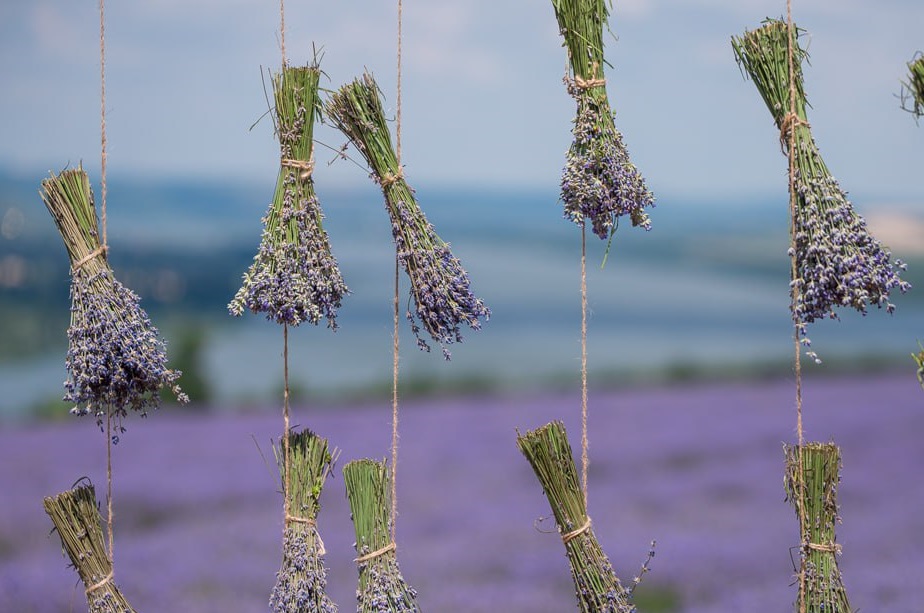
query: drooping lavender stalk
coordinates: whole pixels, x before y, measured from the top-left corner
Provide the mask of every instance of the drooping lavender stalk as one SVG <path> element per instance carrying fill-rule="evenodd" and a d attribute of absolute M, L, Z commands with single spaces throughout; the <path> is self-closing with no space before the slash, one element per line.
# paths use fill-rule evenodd
<path fill-rule="evenodd" d="M 287 512 L 283 537 L 283 559 L 269 602 L 273 613 L 337 613 L 337 605 L 326 595 L 327 571 L 323 561 L 324 547 L 315 522 L 320 508 L 319 497 L 337 454 L 329 450 L 327 440 L 308 430 L 288 433 L 288 464 L 283 457 L 284 446 L 280 445 L 276 452 L 282 480 Z"/>
<path fill-rule="evenodd" d="M 564 426 L 561 422 L 556 421 L 517 437 L 517 445 L 532 467 L 549 502 L 565 547 L 578 603 L 578 610 L 584 613 L 629 613 L 637 611 L 631 600 L 632 592 L 648 568 L 648 563 L 654 554 L 654 543 L 648 559 L 630 589 L 624 587 L 598 542 L 587 512 L 582 488 Z"/>
<path fill-rule="evenodd" d="M 316 113 L 320 105 L 318 90 L 320 68 L 316 65 L 301 67 L 286 67 L 273 78 L 275 105 L 276 129 L 280 145 L 280 168 L 273 200 L 262 220 L 264 224 L 260 246 L 252 264 L 243 277 L 242 286 L 228 306 L 231 315 L 241 316 L 246 308 L 255 313 L 264 313 L 268 319 L 280 324 L 298 325 L 303 322 L 317 324 L 325 317 L 329 328 L 336 329 L 336 315 L 343 298 L 349 291 L 343 280 L 336 260 L 332 254 L 328 236 L 322 225 L 323 214 L 315 192 L 313 178 L 313 129 Z"/>
<path fill-rule="evenodd" d="M 111 559 L 105 548 L 98 505 L 93 484 L 83 484 L 71 490 L 44 499 L 44 509 L 51 519 L 61 540 L 63 551 L 67 554 L 83 583 L 90 613 L 136 613 L 113 580 L 113 568 Z"/>
<path fill-rule="evenodd" d="M 899 260 L 891 261 L 891 254 L 868 231 L 865 220 L 855 212 L 845 193 L 827 168 L 812 136 L 806 113 L 807 102 L 804 92 L 801 63 L 808 55 L 798 44 L 798 30 L 794 27 L 792 45 L 794 57 L 795 115 L 790 115 L 788 44 L 789 28 L 784 21 L 767 19 L 761 28 L 731 40 L 738 63 L 754 82 L 781 132 L 781 143 L 788 148 L 790 135 L 794 138 L 795 170 L 793 181 L 795 208 L 791 228 L 791 236 L 795 245 L 788 253 L 795 258 L 794 276 L 791 280 L 792 316 L 801 341 L 808 349 L 808 355 L 819 362 L 818 356 L 810 348 L 807 325 L 819 319 L 838 319 L 836 307 L 851 307 L 865 315 L 870 304 L 892 313 L 895 307 L 889 300 L 891 291 L 897 289 L 903 293 L 910 289 L 910 284 L 900 279 L 899 274 L 906 266 Z"/>
<path fill-rule="evenodd" d="M 901 100 L 901 105 L 903 109 L 913 114 L 916 120 L 924 115 L 924 53 L 918 52 L 912 60 L 907 65 L 909 72 L 908 81 L 902 83 Z"/>
<path fill-rule="evenodd" d="M 343 469 L 344 481 L 354 524 L 359 580 L 357 591 L 357 613 L 419 613 L 416 590 L 405 581 L 398 566 L 396 546 L 391 539 L 391 499 L 390 472 L 385 463 L 363 458 L 349 463 Z"/>
<path fill-rule="evenodd" d="M 367 73 L 331 95 L 325 106 L 326 113 L 362 154 L 373 171 L 371 176 L 382 188 L 391 222 L 398 258 L 410 281 L 415 307 L 413 315 L 408 308 L 407 317 L 420 348 L 429 352 L 429 344 L 419 335 L 421 326 L 442 348 L 445 359 L 451 358 L 447 345 L 462 341 L 460 326 L 466 324 L 475 331 L 481 328 L 481 320 L 489 320 L 490 312 L 481 299 L 476 298 L 471 291 L 469 277 L 458 259 L 452 255 L 449 245 L 438 236 L 417 203 L 414 192 L 405 180 L 392 144 L 377 86 L 372 76 Z"/>
<path fill-rule="evenodd" d="M 620 217 L 628 216 L 632 224 L 650 230 L 651 224 L 645 209 L 654 205 L 654 198 L 638 169 L 631 161 L 621 133 L 617 130 L 607 93 L 604 72 L 603 30 L 609 15 L 607 0 L 552 0 L 560 31 L 564 38 L 572 74 L 564 78 L 568 92 L 577 102 L 577 111 L 572 132 L 574 138 L 567 154 L 561 181 L 561 195 L 565 218 L 581 225 L 589 218 L 594 233 L 602 239 L 612 236 Z"/>
<path fill-rule="evenodd" d="M 838 514 L 837 489 L 840 478 L 840 449 L 832 443 L 809 443 L 801 446 L 786 446 L 784 450 L 786 459 L 786 476 L 785 483 L 787 498 L 795 508 L 800 524 L 800 567 L 797 582 L 799 587 L 796 610 L 808 613 L 851 613 L 841 573 L 836 562 L 841 548 L 836 542 L 835 528 L 840 519 Z"/>
<path fill-rule="evenodd" d="M 171 389 L 180 403 L 189 401 L 177 384 L 180 372 L 167 368 L 165 344 L 140 305 L 138 296 L 116 279 L 108 263 L 106 248 L 100 244 L 97 216 L 88 177 L 82 168 L 65 170 L 42 181 L 42 198 L 55 221 L 69 255 L 71 266 L 71 321 L 67 332 L 69 344 L 66 359 L 65 401 L 75 404 L 71 412 L 78 415 L 94 414 L 100 422 L 108 414 L 121 419 L 130 409 L 143 414 L 159 406 L 161 389 Z"/>

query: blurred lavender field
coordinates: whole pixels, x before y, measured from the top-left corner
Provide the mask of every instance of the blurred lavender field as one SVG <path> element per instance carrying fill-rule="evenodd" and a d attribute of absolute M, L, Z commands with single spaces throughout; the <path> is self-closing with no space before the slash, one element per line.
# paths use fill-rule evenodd
<path fill-rule="evenodd" d="M 793 599 L 791 549 L 799 537 L 794 512 L 784 500 L 782 443 L 794 441 L 793 381 L 785 379 L 590 391 L 591 463 L 589 509 L 598 538 L 624 580 L 635 575 L 652 539 L 659 541 L 652 569 L 637 592 L 640 611 L 726 612 L 791 610 Z M 574 446 L 579 439 L 579 394 L 528 392 L 403 402 L 399 466 L 399 560 L 406 578 L 418 589 L 424 611 L 559 612 L 575 609 L 571 583 L 560 538 L 536 530 L 534 520 L 550 513 L 537 481 L 515 446 L 515 433 L 563 418 Z M 196 413 L 167 407 L 143 422 L 133 418 L 115 451 L 116 580 L 138 611 L 182 611 L 192 613 L 264 610 L 280 559 L 282 515 L 270 443 L 282 427 L 277 409 L 247 414 Z M 844 470 L 839 495 L 844 523 L 837 538 L 845 550 L 840 562 L 854 608 L 867 611 L 914 611 L 924 599 L 924 487 L 918 475 L 924 462 L 924 393 L 910 371 L 861 377 L 811 377 L 804 382 L 807 440 L 834 440 L 843 448 Z M 104 496 L 104 439 L 89 419 L 61 423 L 21 425 L 0 429 L 2 512 L 0 516 L 0 611 L 52 612 L 85 610 L 83 594 L 41 507 L 42 498 L 66 489 L 80 476 L 90 477 Z M 348 407 L 299 406 L 293 422 L 312 428 L 343 451 L 338 465 L 359 457 L 386 458 L 390 439 L 390 409 L 385 402 Z M 329 591 L 343 611 L 353 610 L 356 579 L 349 512 L 338 468 L 322 494 L 319 527 L 328 549 Z"/>

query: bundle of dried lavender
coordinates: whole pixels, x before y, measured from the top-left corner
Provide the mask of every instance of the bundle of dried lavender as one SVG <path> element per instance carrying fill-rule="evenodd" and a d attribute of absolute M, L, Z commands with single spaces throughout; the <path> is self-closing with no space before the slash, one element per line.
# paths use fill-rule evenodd
<path fill-rule="evenodd" d="M 84 584 L 90 613 L 135 613 L 113 580 L 113 570 L 111 560 L 105 549 L 101 521 L 93 484 L 85 484 L 68 491 L 44 499 L 44 509 L 51 519 L 62 542 L 62 547 Z"/>
<path fill-rule="evenodd" d="M 281 152 L 279 173 L 272 203 L 263 219 L 264 227 L 259 248 L 252 265 L 244 275 L 242 286 L 228 306 L 231 315 L 239 316 L 248 309 L 278 323 L 296 326 L 305 321 L 316 324 L 325 316 L 329 328 L 336 329 L 336 315 L 343 297 L 349 291 L 343 280 L 336 260 L 332 254 L 327 234 L 322 225 L 323 216 L 313 183 L 313 129 L 316 112 L 319 108 L 318 86 L 320 70 L 317 64 L 304 67 L 286 67 L 273 78 L 276 126 Z"/>
<path fill-rule="evenodd" d="M 800 563 L 798 600 L 796 610 L 808 613 L 851 613 L 847 595 L 837 563 L 840 546 L 836 543 L 835 526 L 839 521 L 837 499 L 837 486 L 840 480 L 840 450 L 832 443 L 809 443 L 801 446 L 786 446 L 784 450 L 786 458 L 786 476 L 785 483 L 787 498 L 794 506 L 800 523 Z"/>
<path fill-rule="evenodd" d="M 391 539 L 391 500 L 389 471 L 385 463 L 367 459 L 348 462 L 343 471 L 345 484 L 351 510 L 356 538 L 355 546 L 358 556 L 359 582 L 357 592 L 357 613 L 375 613 L 418 612 L 417 593 L 404 579 L 398 566 L 395 543 Z"/>
<path fill-rule="evenodd" d="M 891 254 L 868 232 L 865 220 L 854 211 L 847 197 L 827 168 L 813 139 L 806 115 L 807 100 L 804 93 L 801 63 L 808 55 L 798 44 L 799 30 L 793 26 L 792 39 L 795 98 L 795 115 L 790 115 L 789 28 L 784 21 L 769 19 L 756 31 L 748 31 L 740 38 L 732 37 L 732 44 L 738 63 L 754 82 L 781 132 L 781 143 L 788 148 L 790 137 L 794 138 L 795 170 L 794 176 L 795 208 L 791 229 L 795 247 L 789 251 L 796 263 L 791 285 L 793 296 L 792 316 L 802 343 L 808 348 L 807 354 L 818 362 L 818 356 L 811 350 L 807 330 L 808 324 L 818 319 L 837 319 L 836 306 L 851 307 L 865 314 L 869 305 L 875 305 L 892 313 L 895 307 L 889 300 L 890 290 L 907 291 L 911 285 L 899 278 L 899 272 L 906 267 L 900 260 L 890 261 Z"/>
<path fill-rule="evenodd" d="M 924 115 L 924 53 L 918 52 L 912 61 L 908 62 L 907 66 L 909 70 L 909 74 L 908 81 L 902 83 L 901 101 L 902 108 L 912 113 L 916 119 Z"/>
<path fill-rule="evenodd" d="M 608 99 L 604 74 L 603 29 L 609 14 L 607 0 L 552 0 L 560 31 L 567 49 L 572 75 L 566 76 L 565 81 L 569 94 L 576 99 L 577 111 L 572 132 L 574 139 L 568 152 L 561 180 L 561 199 L 564 204 L 564 217 L 582 225 L 585 219 L 591 219 L 593 232 L 602 239 L 613 235 L 620 216 L 629 215 L 632 225 L 650 229 L 650 220 L 644 208 L 653 206 L 654 198 L 637 168 L 632 164 L 621 134 L 615 126 L 614 115 Z"/>
<path fill-rule="evenodd" d="M 632 591 L 648 568 L 647 561 L 631 589 L 624 588 L 597 540 L 585 507 L 585 500 L 565 429 L 561 422 L 556 421 L 517 437 L 517 445 L 532 467 L 543 488 L 549 502 L 565 547 L 575 587 L 579 611 L 586 613 L 629 613 L 636 610 L 631 601 Z"/>
<path fill-rule="evenodd" d="M 288 463 L 285 459 L 285 444 L 274 449 L 282 478 L 283 495 L 286 499 L 286 513 L 283 540 L 283 559 L 269 602 L 273 613 L 336 613 L 337 607 L 326 594 L 327 570 L 323 563 L 324 548 L 316 523 L 321 491 L 338 453 L 329 449 L 327 440 L 308 430 L 288 433 Z"/>
<path fill-rule="evenodd" d="M 189 400 L 176 384 L 181 372 L 167 369 L 165 344 L 139 304 L 138 296 L 117 281 L 108 263 L 106 249 L 100 242 L 97 217 L 89 180 L 82 167 L 66 170 L 43 181 L 41 197 L 54 219 L 67 249 L 71 264 L 71 321 L 67 332 L 69 345 L 66 357 L 67 376 L 64 400 L 75 404 L 71 413 L 82 415 L 93 413 L 100 422 L 108 413 L 121 420 L 129 408 L 143 414 L 159 406 L 161 389 L 170 387 L 180 403 Z"/>
<path fill-rule="evenodd" d="M 377 86 L 372 76 L 367 73 L 331 95 L 325 106 L 326 113 L 362 154 L 372 169 L 372 178 L 381 186 L 392 225 L 392 231 L 399 261 L 410 279 L 416 314 L 408 310 L 406 315 L 421 349 L 429 351 L 429 346 L 419 335 L 421 325 L 440 346 L 446 359 L 451 358 L 447 345 L 462 341 L 460 325 L 464 323 L 474 330 L 480 329 L 482 319 L 487 321 L 491 311 L 470 291 L 470 280 L 460 261 L 452 255 L 449 245 L 438 236 L 417 203 L 414 192 L 405 180 L 392 145 Z"/>

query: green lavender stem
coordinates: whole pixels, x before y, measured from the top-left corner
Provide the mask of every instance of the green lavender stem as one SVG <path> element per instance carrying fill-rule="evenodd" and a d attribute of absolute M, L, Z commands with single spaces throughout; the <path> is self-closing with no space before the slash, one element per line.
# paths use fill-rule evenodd
<path fill-rule="evenodd" d="M 909 74 L 907 82 L 902 82 L 901 102 L 902 108 L 913 114 L 916 119 L 924 115 L 924 53 L 918 52 L 913 60 L 907 63 Z"/>

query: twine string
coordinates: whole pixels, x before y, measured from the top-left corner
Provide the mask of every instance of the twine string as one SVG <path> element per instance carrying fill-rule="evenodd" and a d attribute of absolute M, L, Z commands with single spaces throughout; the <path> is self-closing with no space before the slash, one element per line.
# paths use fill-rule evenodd
<path fill-rule="evenodd" d="M 395 542 L 391 541 L 390 543 L 381 548 L 353 559 L 355 563 L 360 564 L 367 562 L 380 556 L 396 550 L 397 547 Z"/>
<path fill-rule="evenodd" d="M 283 493 L 284 501 L 283 510 L 286 521 L 291 517 L 289 496 L 291 472 L 290 443 L 289 437 L 290 429 L 289 404 L 288 342 L 288 326 L 285 321 L 283 324 L 283 337 L 284 341 L 283 352 L 284 386 L 283 401 L 283 413 L 284 429 L 282 446 L 284 459 L 283 464 L 283 470 L 284 474 L 283 483 Z"/>
<path fill-rule="evenodd" d="M 790 110 L 783 118 L 780 124 L 780 142 L 781 150 L 788 155 L 788 153 L 794 145 L 794 131 L 797 126 L 801 125 L 809 127 L 809 123 L 801 118 L 794 110 Z"/>
<path fill-rule="evenodd" d="M 282 67 L 284 68 L 286 64 L 285 30 L 285 15 L 284 0 L 280 0 L 280 39 L 281 57 Z"/>
<path fill-rule="evenodd" d="M 315 165 L 315 161 L 312 153 L 312 157 L 307 161 L 289 158 L 280 158 L 280 165 L 284 167 L 294 168 L 300 170 L 299 177 L 300 179 L 305 180 L 309 179 L 313 172 Z"/>
<path fill-rule="evenodd" d="M 597 87 L 601 87 L 606 85 L 606 80 L 603 76 L 599 78 L 595 77 L 585 79 L 579 75 L 575 75 L 573 79 L 574 85 L 579 89 L 585 90 Z"/>
<path fill-rule="evenodd" d="M 86 588 L 85 593 L 89 595 L 111 583 L 113 579 L 113 572 L 112 570 L 105 576 L 97 582 L 90 586 Z"/>
<path fill-rule="evenodd" d="M 584 523 L 576 529 L 561 535 L 562 540 L 564 544 L 566 544 L 578 536 L 584 533 L 590 529 L 592 523 L 590 517 L 588 516 Z"/>
<path fill-rule="evenodd" d="M 314 535 L 317 541 L 318 547 L 318 555 L 322 556 L 326 555 L 326 549 L 320 534 L 317 530 L 317 523 L 315 519 L 292 515 L 287 512 L 286 511 L 285 520 L 286 525 L 293 523 L 304 525 L 314 529 Z"/>
<path fill-rule="evenodd" d="M 105 245 L 101 245 L 76 262 L 71 265 L 71 272 L 74 273 L 81 269 L 86 264 L 97 257 L 105 255 L 108 251 L 108 247 Z"/>
<path fill-rule="evenodd" d="M 588 406 L 587 400 L 588 392 L 587 369 L 587 292 L 586 269 L 586 223 L 582 221 L 581 230 L 581 368 L 581 418 L 582 432 L 581 436 L 582 460 L 582 486 L 585 508 L 587 507 L 588 493 L 589 446 L 588 437 L 588 426 L 587 422 Z"/>
<path fill-rule="evenodd" d="M 394 185 L 400 180 L 404 178 L 403 170 L 400 164 L 400 158 L 398 169 L 395 173 L 387 172 L 379 179 L 379 183 L 382 188 L 386 189 Z"/>
<path fill-rule="evenodd" d="M 397 514 L 397 483 L 399 406 L 398 400 L 399 360 L 399 329 L 400 315 L 399 276 L 399 260 L 396 252 L 394 272 L 394 282 L 393 311 L 394 320 L 393 337 L 393 374 L 391 464 L 391 521 L 390 532 L 393 549 L 396 536 Z M 401 165 L 402 106 L 401 87 L 402 65 L 401 61 L 402 53 L 402 21 L 403 5 L 402 0 L 397 0 L 397 52 L 396 99 L 397 103 L 396 114 L 396 156 L 399 168 L 395 174 L 388 173 L 380 180 L 383 189 L 393 184 L 403 176 Z"/>
<path fill-rule="evenodd" d="M 824 552 L 834 553 L 837 555 L 842 555 L 842 546 L 838 543 L 814 543 L 810 542 L 805 545 L 807 550 L 812 550 Z"/>

